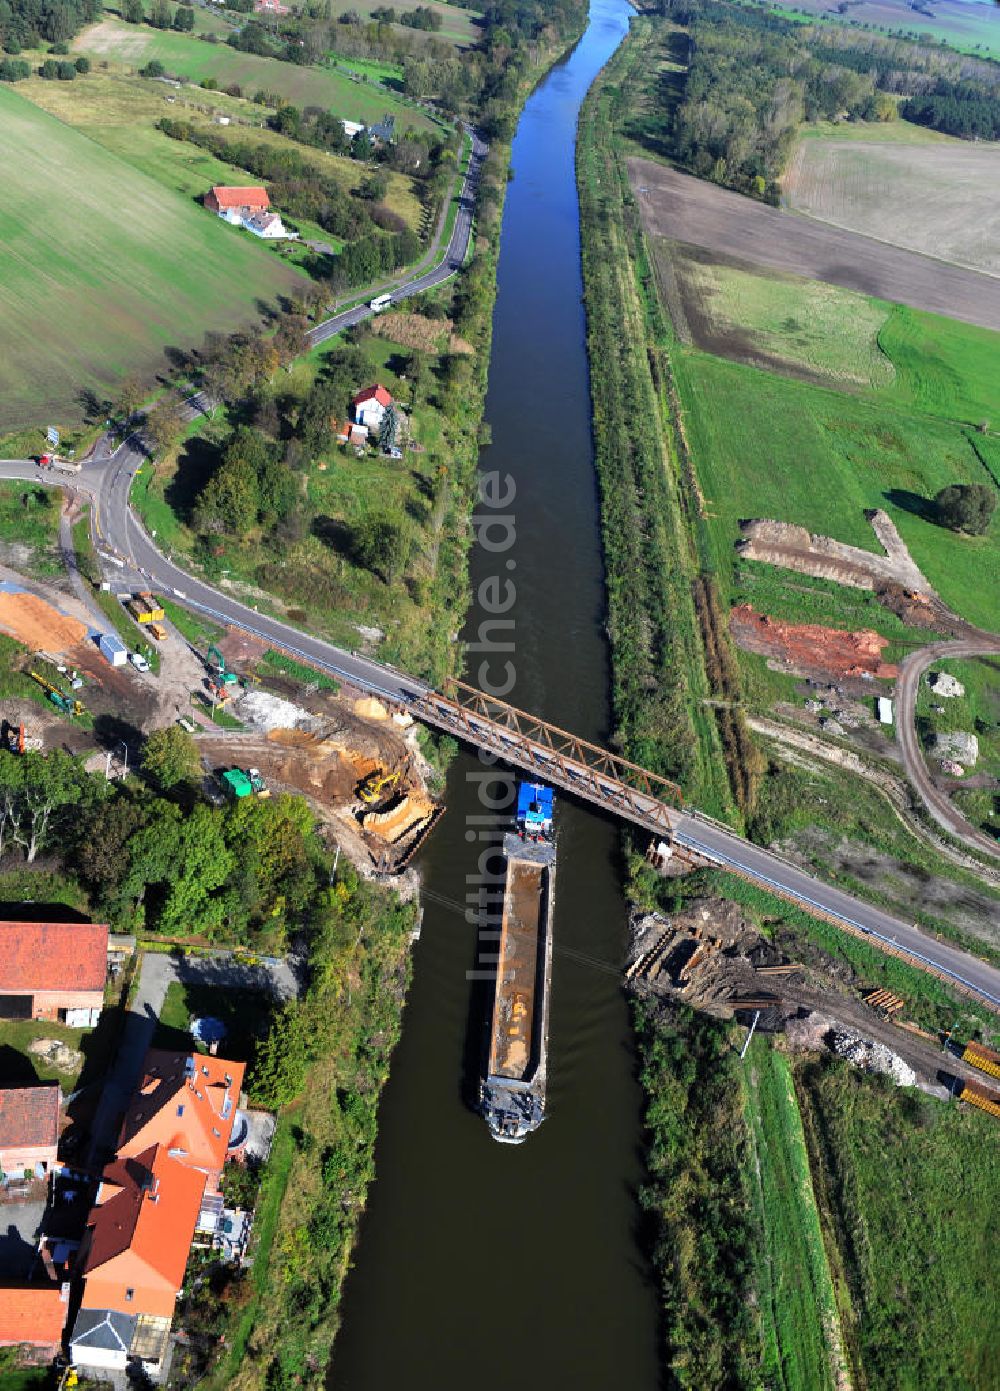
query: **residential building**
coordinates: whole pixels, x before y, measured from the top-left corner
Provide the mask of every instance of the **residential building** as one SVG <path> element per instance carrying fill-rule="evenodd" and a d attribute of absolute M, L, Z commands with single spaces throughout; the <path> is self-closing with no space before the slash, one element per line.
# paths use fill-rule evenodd
<path fill-rule="evenodd" d="M 105 1169 L 78 1259 L 85 1279 L 80 1311 L 70 1339 L 72 1360 L 84 1366 L 124 1368 L 127 1359 L 138 1360 L 153 1375 L 159 1370 L 168 1347 L 170 1327 L 201 1208 L 206 1175 L 170 1155 L 164 1146 L 155 1144 L 134 1157 L 119 1157 Z"/>
<path fill-rule="evenodd" d="M 289 238 L 294 235 L 286 230 L 278 213 L 267 212 L 244 218 L 242 224 L 251 233 L 263 239 L 282 239 Z"/>
<path fill-rule="evenodd" d="M 255 13 L 282 16 L 286 16 L 291 13 L 290 7 L 282 3 L 281 0 L 256 0 L 254 7 Z"/>
<path fill-rule="evenodd" d="M 49 1285 L 0 1286 L 0 1347 L 19 1347 L 25 1349 L 24 1361 L 49 1361 L 59 1352 L 68 1309 L 69 1285 Z"/>
<path fill-rule="evenodd" d="M 137 1156 L 154 1144 L 162 1147 L 169 1155 L 211 1179 L 213 1187 L 231 1150 L 245 1065 L 209 1055 L 150 1050 L 145 1057 L 141 1081 L 126 1113 L 119 1138 L 118 1157 Z"/>
<path fill-rule="evenodd" d="M 377 431 L 387 408 L 393 403 L 393 397 L 380 383 L 360 391 L 353 399 L 354 420 L 359 424 Z"/>
<path fill-rule="evenodd" d="M 46 1172 L 56 1163 L 60 1120 L 61 1094 L 58 1084 L 53 1082 L 40 1085 L 0 1089 L 0 1175 L 20 1176 L 27 1172 L 34 1173 Z"/>
<path fill-rule="evenodd" d="M 106 976 L 108 928 L 105 924 L 14 922 L 0 922 L 0 1018 L 57 1020 L 78 1028 L 95 1025 L 102 1011 Z"/>
<path fill-rule="evenodd" d="M 368 126 L 368 132 L 372 139 L 382 143 L 391 144 L 394 139 L 395 117 L 386 113 L 381 122 Z"/>
<path fill-rule="evenodd" d="M 268 212 L 270 204 L 266 190 L 260 186 L 213 186 L 205 196 L 204 206 L 234 225 L 241 225 L 244 219 Z"/>

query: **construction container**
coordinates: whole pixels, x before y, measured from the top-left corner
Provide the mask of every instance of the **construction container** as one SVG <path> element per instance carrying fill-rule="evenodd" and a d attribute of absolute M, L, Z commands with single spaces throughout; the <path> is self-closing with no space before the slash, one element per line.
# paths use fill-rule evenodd
<path fill-rule="evenodd" d="M 164 610 L 159 600 L 152 594 L 148 592 L 141 592 L 134 595 L 128 606 L 134 618 L 141 624 L 146 624 L 163 621 L 165 615 Z"/>
<path fill-rule="evenodd" d="M 1000 1119 L 1000 1094 L 995 1093 L 975 1082 L 965 1082 L 959 1095 L 959 1099 L 980 1109 Z"/>
<path fill-rule="evenodd" d="M 1000 1053 L 984 1045 L 974 1042 L 968 1042 L 962 1054 L 963 1060 L 994 1077 L 1000 1079 Z"/>
<path fill-rule="evenodd" d="M 225 770 L 221 776 L 221 781 L 225 791 L 235 798 L 243 798 L 251 795 L 253 790 L 251 779 L 243 770 L 236 768 Z"/>
<path fill-rule="evenodd" d="M 128 658 L 128 650 L 119 637 L 113 633 L 103 633 L 99 636 L 98 645 L 102 656 L 114 667 L 125 665 Z"/>
<path fill-rule="evenodd" d="M 148 625 L 150 633 L 155 640 L 163 642 L 167 637 L 167 630 L 160 622 L 150 622 Z"/>

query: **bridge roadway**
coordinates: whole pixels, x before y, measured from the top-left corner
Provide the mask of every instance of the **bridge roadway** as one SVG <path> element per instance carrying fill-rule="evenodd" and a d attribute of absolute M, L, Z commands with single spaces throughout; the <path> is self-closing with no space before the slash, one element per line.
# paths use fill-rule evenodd
<path fill-rule="evenodd" d="M 137 443 L 130 441 L 111 459 L 94 461 L 73 477 L 41 470 L 26 461 L 0 461 L 0 477 L 71 487 L 91 499 L 99 549 L 119 568 L 123 586 L 151 586 L 221 623 L 239 628 L 319 669 L 410 710 L 415 718 L 495 754 L 506 763 L 543 778 L 693 855 L 736 874 L 835 924 L 861 935 L 888 953 L 901 955 L 956 984 L 1000 1012 L 1000 970 L 823 881 L 694 810 L 678 809 L 644 788 L 630 765 L 578 741 L 561 746 L 549 727 L 533 720 L 534 737 L 470 709 L 390 666 L 353 654 L 245 605 L 180 569 L 160 551 L 128 505 L 129 486 L 144 457 Z"/>

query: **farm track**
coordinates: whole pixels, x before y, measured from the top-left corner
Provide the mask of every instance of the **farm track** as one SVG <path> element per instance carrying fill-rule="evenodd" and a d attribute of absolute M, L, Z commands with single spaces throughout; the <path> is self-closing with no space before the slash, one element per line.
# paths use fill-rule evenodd
<path fill-rule="evenodd" d="M 634 157 L 625 161 L 647 234 L 697 246 L 751 263 L 809 278 L 1000 332 L 1000 279 L 951 265 L 850 231 L 773 208 L 652 161 Z"/>

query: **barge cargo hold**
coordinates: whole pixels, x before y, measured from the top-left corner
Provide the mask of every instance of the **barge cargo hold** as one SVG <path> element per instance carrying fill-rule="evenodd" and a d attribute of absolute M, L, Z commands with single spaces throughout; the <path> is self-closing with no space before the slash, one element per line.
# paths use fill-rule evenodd
<path fill-rule="evenodd" d="M 552 928 L 554 909 L 556 846 L 551 840 L 533 840 L 508 832 L 503 843 L 506 866 L 506 879 L 488 1064 L 482 1090 L 482 1111 L 493 1137 L 503 1143 L 520 1143 L 544 1120 L 552 961 Z"/>

